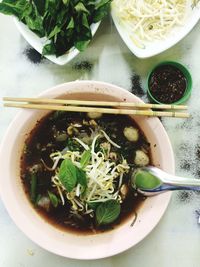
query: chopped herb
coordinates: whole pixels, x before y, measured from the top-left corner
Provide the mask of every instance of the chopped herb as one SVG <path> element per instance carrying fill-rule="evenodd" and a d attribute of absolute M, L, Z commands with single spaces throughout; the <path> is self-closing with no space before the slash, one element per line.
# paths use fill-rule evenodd
<path fill-rule="evenodd" d="M 37 195 L 36 197 L 37 182 L 37 177 L 35 173 L 32 173 L 31 176 L 31 186 L 30 193 L 31 201 L 34 203 L 36 203 L 36 199 Z"/>
<path fill-rule="evenodd" d="M 75 140 L 71 138 L 68 138 L 67 141 L 67 145 L 65 146 L 69 149 L 67 150 L 78 151 L 82 150 L 82 148 L 79 143 Z"/>
<path fill-rule="evenodd" d="M 48 192 L 49 198 L 52 204 L 55 208 L 57 207 L 59 203 L 58 199 L 56 195 L 49 191 Z"/>

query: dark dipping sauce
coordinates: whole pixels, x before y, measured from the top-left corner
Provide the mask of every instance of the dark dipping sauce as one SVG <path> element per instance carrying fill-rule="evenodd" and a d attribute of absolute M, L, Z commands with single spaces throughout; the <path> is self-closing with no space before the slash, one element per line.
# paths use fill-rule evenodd
<path fill-rule="evenodd" d="M 21 158 L 21 177 L 25 191 L 32 204 L 39 214 L 47 221 L 60 229 L 80 234 L 90 234 L 110 230 L 120 225 L 131 216 L 134 221 L 134 216 L 145 198 L 134 191 L 130 185 L 130 179 L 131 171 L 135 168 L 134 161 L 135 150 L 145 150 L 150 159 L 150 145 L 141 131 L 136 124 L 130 117 L 122 115 L 104 115 L 99 119 L 94 120 L 110 137 L 116 143 L 121 146 L 120 151 L 121 155 L 126 158 L 131 167 L 129 173 L 123 175 L 123 183 L 127 185 L 129 189 L 125 199 L 121 205 L 121 212 L 118 218 L 113 223 L 106 225 L 98 226 L 95 219 L 88 215 L 74 216 L 70 213 L 70 202 L 66 200 L 64 206 L 60 203 L 56 208 L 50 203 L 46 209 L 37 205 L 37 201 L 43 196 L 48 197 L 48 190 L 57 194 L 54 187 L 53 189 L 51 178 L 56 172 L 48 170 L 41 161 L 41 159 L 50 167 L 54 164 L 50 158 L 50 154 L 57 151 L 61 151 L 67 147 L 70 149 L 71 136 L 68 135 L 67 128 L 72 124 L 80 124 L 84 121 L 91 122 L 91 119 L 87 117 L 86 113 L 58 112 L 53 112 L 39 121 L 26 140 L 24 151 Z M 135 127 L 139 132 L 139 138 L 137 142 L 131 142 L 127 140 L 123 134 L 123 129 L 128 126 Z M 31 172 L 36 172 L 37 178 L 35 202 L 31 201 Z M 91 134 L 90 128 L 94 131 L 95 126 L 89 125 L 78 129 L 77 135 L 84 134 Z M 118 150 L 114 147 L 112 147 L 112 153 Z M 77 151 L 82 147 L 77 144 Z"/>
<path fill-rule="evenodd" d="M 175 102 L 181 99 L 183 96 L 185 92 L 187 86 L 187 82 L 186 78 L 182 72 L 181 70 L 174 66 L 169 64 L 170 65 L 162 65 L 157 67 L 153 72 L 150 77 L 149 82 L 149 88 L 150 92 L 154 98 L 158 101 L 162 103 L 170 104 Z"/>

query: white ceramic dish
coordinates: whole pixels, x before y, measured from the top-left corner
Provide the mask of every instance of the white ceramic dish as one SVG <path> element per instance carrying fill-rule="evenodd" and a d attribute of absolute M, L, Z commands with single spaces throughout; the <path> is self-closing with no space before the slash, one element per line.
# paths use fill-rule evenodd
<path fill-rule="evenodd" d="M 171 193 L 166 193 L 146 199 L 138 212 L 137 220 L 132 228 L 131 226 L 134 216 L 129 218 L 126 222 L 115 229 L 101 234 L 80 235 L 62 231 L 45 221 L 34 209 L 30 204 L 24 192 L 20 178 L 20 158 L 23 146 L 28 133 L 32 130 L 38 120 L 45 115 L 48 111 L 30 110 L 22 110 L 17 115 L 9 127 L 0 147 L 0 191 L 2 199 L 11 217 L 18 227 L 32 240 L 43 248 L 56 254 L 75 259 L 97 259 L 111 256 L 124 251 L 135 245 L 150 233 L 160 220 L 166 209 L 170 199 Z M 102 82 L 88 81 L 77 81 L 60 85 L 50 89 L 41 94 L 40 97 L 45 97 L 52 98 L 61 97 L 71 99 L 96 100 L 127 101 L 140 102 L 142 101 L 126 90 L 116 86 Z M 174 161 L 173 152 L 167 135 L 159 119 L 150 117 L 135 117 L 136 121 L 145 134 L 151 144 L 152 158 L 155 165 L 170 173 L 174 173 Z"/>
<path fill-rule="evenodd" d="M 30 30 L 29 30 L 27 26 L 18 20 L 16 19 L 14 19 L 16 25 L 19 31 L 29 44 L 37 51 L 41 54 L 42 54 L 42 49 L 45 43 L 46 39 L 44 38 L 40 38 L 34 33 Z M 70 51 L 63 55 L 59 57 L 57 57 L 53 55 L 45 56 L 46 58 L 55 63 L 59 65 L 64 65 L 68 63 L 69 62 L 81 52 L 75 48 L 71 48 Z M 91 25 L 92 36 L 94 36 L 100 24 L 100 22 L 96 23 Z"/>
<path fill-rule="evenodd" d="M 111 12 L 114 23 L 121 37 L 127 46 L 131 51 L 133 54 L 139 58 L 148 58 L 156 55 L 168 49 L 173 46 L 186 36 L 193 28 L 196 25 L 200 18 L 200 7 L 198 4 L 198 6 L 190 10 L 189 15 L 183 26 L 178 27 L 174 27 L 174 29 L 167 35 L 165 39 L 160 40 L 156 40 L 152 42 L 150 42 L 144 41 L 144 48 L 139 47 L 134 44 L 130 37 L 131 33 L 127 31 L 126 27 L 123 26 L 119 18 L 113 8 Z"/>

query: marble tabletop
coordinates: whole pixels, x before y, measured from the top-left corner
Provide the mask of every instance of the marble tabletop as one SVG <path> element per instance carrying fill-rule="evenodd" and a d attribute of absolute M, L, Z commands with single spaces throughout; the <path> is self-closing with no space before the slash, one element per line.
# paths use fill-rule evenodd
<path fill-rule="evenodd" d="M 141 97 L 143 100 L 147 101 L 145 91 L 147 74 L 154 65 L 164 60 L 174 60 L 186 65 L 191 72 L 193 79 L 193 90 L 192 95 L 188 103 L 192 117 L 187 120 L 166 118 L 161 120 L 169 135 L 174 151 L 176 163 L 176 174 L 186 176 L 200 178 L 200 55 L 199 51 L 200 43 L 200 22 L 191 33 L 174 47 L 159 55 L 149 59 L 137 59 L 128 49 L 119 36 L 110 18 L 104 20 L 94 38 L 86 51 L 78 55 L 75 59 L 65 66 L 59 66 L 41 58 L 39 54 L 34 51 L 17 31 L 12 18 L 0 15 L 0 97 L 7 96 L 34 96 L 46 89 L 58 84 L 69 81 L 87 79 L 105 81 L 121 86 Z M 172 199 L 166 212 L 157 227 L 141 242 L 136 246 L 121 254 L 110 258 L 92 261 L 80 261 L 63 258 L 50 253 L 39 247 L 27 238 L 13 223 L 0 199 L 0 267 L 58 267 L 92 266 L 117 267 L 123 266 L 146 267 L 157 266 L 196 267 L 200 266 L 200 225 L 199 221 L 200 211 L 200 194 L 192 192 L 177 192 L 172 194 Z M 1 140 L 9 124 L 16 114 L 17 110 L 4 108 L 0 105 L 0 140 Z"/>

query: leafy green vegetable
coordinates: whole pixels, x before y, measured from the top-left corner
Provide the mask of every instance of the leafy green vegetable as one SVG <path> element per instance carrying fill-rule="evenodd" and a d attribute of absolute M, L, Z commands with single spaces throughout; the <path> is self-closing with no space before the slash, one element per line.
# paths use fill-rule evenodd
<path fill-rule="evenodd" d="M 94 210 L 98 209 L 97 208 L 101 203 L 102 202 L 98 203 L 100 202 L 88 202 L 88 207 Z"/>
<path fill-rule="evenodd" d="M 86 174 L 83 170 L 78 168 L 77 166 L 76 168 L 77 182 L 77 183 L 81 185 L 83 189 L 83 190 L 82 194 L 84 192 L 87 187 L 87 183 Z"/>
<path fill-rule="evenodd" d="M 33 0 L 34 3 L 37 9 L 39 14 L 42 15 L 44 14 L 45 10 L 45 4 L 46 0 Z"/>
<path fill-rule="evenodd" d="M 74 151 L 78 151 L 82 150 L 82 146 L 75 140 L 72 138 L 68 138 L 66 144 L 66 148 L 67 146 L 68 150 Z"/>
<path fill-rule="evenodd" d="M 86 150 L 88 151 L 84 151 L 84 154 L 83 152 L 80 162 L 82 170 L 83 169 L 87 166 L 89 162 L 91 157 L 91 153 L 90 150 Z"/>
<path fill-rule="evenodd" d="M 80 51 L 84 51 L 88 45 L 89 43 L 89 41 L 79 41 L 75 43 L 75 47 Z"/>
<path fill-rule="evenodd" d="M 115 200 L 109 200 L 107 201 L 102 203 L 97 207 L 96 212 L 96 220 L 99 226 L 100 225 L 104 225 L 109 224 L 115 221 L 118 217 L 120 213 L 121 207 L 119 202 Z"/>
<path fill-rule="evenodd" d="M 5 1 L 2 1 L 0 4 L 0 12 L 6 15 L 13 15 L 19 18 L 20 18 L 21 14 L 23 14 L 24 10 L 24 6 L 26 6 L 26 2 L 28 2 L 25 0 L 9 0 Z"/>
<path fill-rule="evenodd" d="M 30 29 L 40 37 L 46 37 L 47 41 L 43 48 L 43 55 L 55 54 L 57 56 L 62 55 L 75 46 L 78 50 L 83 51 L 92 39 L 91 24 L 100 21 L 108 14 L 111 0 L 34 0 L 3 0 L 0 4 L 0 13 L 7 15 L 14 15 Z"/>
<path fill-rule="evenodd" d="M 93 22 L 97 22 L 103 19 L 107 14 L 110 6 L 110 2 L 112 1 L 109 0 L 103 0 L 99 2 L 96 7 L 95 10 L 93 18 Z"/>
<path fill-rule="evenodd" d="M 82 12 L 89 13 L 89 12 L 82 2 L 78 2 L 75 7 L 75 10 L 78 12 Z"/>
<path fill-rule="evenodd" d="M 49 198 L 52 204 L 55 208 L 57 207 L 59 203 L 58 199 L 56 195 L 49 191 L 48 192 Z"/>
<path fill-rule="evenodd" d="M 52 43 L 45 45 L 43 48 L 43 53 L 46 55 L 48 55 L 56 53 L 56 49 L 53 44 L 54 43 Z"/>
<path fill-rule="evenodd" d="M 37 177 L 35 173 L 34 173 L 32 174 L 31 175 L 31 183 L 30 194 L 31 200 L 34 204 L 36 201 L 36 197 L 37 197 L 36 195 L 37 191 L 36 193 L 37 187 Z"/>
<path fill-rule="evenodd" d="M 81 169 L 80 169 L 72 163 L 72 161 L 68 159 L 66 159 L 62 161 L 59 172 L 59 175 L 58 175 L 61 182 L 68 192 L 70 192 L 75 188 L 77 184 L 80 184 L 82 187 L 82 193 L 84 192 L 87 186 L 87 184 L 86 173 Z"/>
<path fill-rule="evenodd" d="M 59 173 L 58 175 L 61 182 L 68 192 L 71 192 L 74 188 L 76 185 L 77 181 L 77 177 L 76 166 L 68 159 L 66 159 L 62 161 L 59 171 Z"/>
<path fill-rule="evenodd" d="M 35 201 L 36 205 L 38 205 L 38 203 L 40 200 L 42 196 L 41 194 L 38 194 Z"/>

